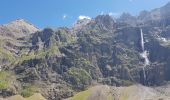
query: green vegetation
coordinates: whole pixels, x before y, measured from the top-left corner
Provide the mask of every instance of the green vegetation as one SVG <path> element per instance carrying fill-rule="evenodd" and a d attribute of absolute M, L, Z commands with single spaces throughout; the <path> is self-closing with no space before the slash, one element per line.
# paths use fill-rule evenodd
<path fill-rule="evenodd" d="M 72 80 L 71 81 L 74 86 L 75 84 L 77 88 L 78 86 L 80 89 L 80 87 L 84 89 L 85 89 L 87 84 L 88 86 L 91 82 L 91 79 L 92 81 L 90 74 L 89 76 L 89 72 L 88 74 L 84 69 L 72 67 L 72 68 L 69 69 L 68 73 L 70 77 Z"/>
<path fill-rule="evenodd" d="M 49 48 L 38 51 L 37 52 L 33 51 L 28 54 L 22 54 L 19 58 L 18 56 L 17 60 L 14 61 L 13 64 L 17 64 L 23 62 L 23 61 L 32 59 L 37 58 L 45 58 L 47 56 L 60 55 L 60 52 L 57 45 L 55 43 L 53 39 L 51 40 L 53 41 Z"/>
<path fill-rule="evenodd" d="M 9 77 L 11 76 L 8 72 L 2 71 L 0 73 L 0 89 L 5 89 L 9 87 L 10 82 L 10 78 Z"/>
<path fill-rule="evenodd" d="M 58 55 L 60 54 L 60 52 L 57 46 L 55 45 L 51 46 L 49 46 L 51 47 L 45 50 L 37 51 L 39 52 L 35 53 L 35 57 L 38 58 L 45 58 L 45 56 L 49 56 Z"/>
<path fill-rule="evenodd" d="M 122 80 L 122 85 L 127 86 L 133 85 L 133 82 L 129 80 Z"/>
<path fill-rule="evenodd" d="M 47 55 L 50 56 L 55 55 L 59 55 L 60 53 L 60 52 L 56 43 L 56 41 L 54 37 L 53 36 L 51 37 L 50 46 L 46 52 Z"/>
<path fill-rule="evenodd" d="M 12 63 L 17 64 L 26 60 L 29 60 L 35 58 L 35 56 L 34 52 L 32 52 L 28 54 L 24 54 L 20 56 L 22 57 L 19 57 Z"/>
<path fill-rule="evenodd" d="M 61 46 L 62 46 L 73 43 L 76 41 L 76 38 L 69 33 L 68 33 L 67 29 L 61 29 L 59 30 L 57 35 L 61 36 L 60 37 Z"/>
<path fill-rule="evenodd" d="M 33 95 L 34 93 L 38 93 L 40 91 L 38 87 L 34 86 L 25 86 L 21 92 L 21 95 L 24 97 L 29 97 Z"/>
<path fill-rule="evenodd" d="M 5 50 L 1 48 L 0 49 L 0 56 L 4 57 L 4 59 L 8 60 L 10 62 L 14 61 L 14 57 L 12 53 L 7 51 L 8 50 Z"/>

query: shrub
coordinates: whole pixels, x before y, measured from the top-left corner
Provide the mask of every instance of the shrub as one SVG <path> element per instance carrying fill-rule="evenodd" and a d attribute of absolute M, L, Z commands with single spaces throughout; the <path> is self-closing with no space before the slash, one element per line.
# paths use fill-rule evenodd
<path fill-rule="evenodd" d="M 34 93 L 38 93 L 39 92 L 39 88 L 38 88 L 35 86 L 25 86 L 21 92 L 21 95 L 24 97 L 29 97 L 33 95 Z"/>
<path fill-rule="evenodd" d="M 133 82 L 129 80 L 122 80 L 122 85 L 127 86 L 133 85 Z"/>
<path fill-rule="evenodd" d="M 2 71 L 0 73 L 0 89 L 4 89 L 8 87 L 10 82 L 10 78 L 9 80 L 10 74 L 8 72 Z"/>
<path fill-rule="evenodd" d="M 85 89 L 86 86 L 90 84 L 91 84 L 91 79 L 92 81 L 90 74 L 89 76 L 89 72 L 88 74 L 84 69 L 72 67 L 73 68 L 70 68 L 68 72 L 70 79 L 71 83 L 74 85 L 76 85 L 74 86 L 81 89 Z"/>

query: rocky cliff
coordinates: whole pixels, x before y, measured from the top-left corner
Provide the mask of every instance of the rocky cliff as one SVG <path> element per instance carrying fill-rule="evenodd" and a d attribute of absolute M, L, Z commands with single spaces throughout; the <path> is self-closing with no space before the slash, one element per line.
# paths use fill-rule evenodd
<path fill-rule="evenodd" d="M 169 10 L 170 4 L 168 4 L 163 7 L 155 9 L 149 12 L 144 10 L 139 16 L 132 16 L 129 14 L 123 14 L 120 18 L 115 20 L 109 15 L 100 15 L 92 19 L 84 19 L 80 20 L 71 28 L 64 27 L 55 29 L 47 28 L 40 30 L 33 25 L 22 19 L 17 20 L 10 23 L 0 26 L 0 71 L 0 96 L 6 97 L 19 94 L 25 97 L 29 97 L 35 93 L 41 93 L 47 100 L 61 100 L 61 99 L 73 96 L 75 92 L 86 89 L 89 86 L 96 84 L 106 84 L 112 86 L 126 86 L 138 83 L 149 86 L 165 85 L 170 79 L 170 69 L 169 65 L 170 55 L 170 35 Z M 146 55 L 150 63 L 144 67 L 145 59 L 141 54 L 143 52 L 141 44 L 141 40 L 147 53 Z M 143 33 L 141 38 L 141 29 Z"/>

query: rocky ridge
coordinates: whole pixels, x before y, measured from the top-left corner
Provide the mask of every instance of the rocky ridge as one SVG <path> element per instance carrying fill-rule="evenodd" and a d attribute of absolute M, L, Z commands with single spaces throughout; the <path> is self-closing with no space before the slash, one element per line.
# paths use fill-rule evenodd
<path fill-rule="evenodd" d="M 129 14 L 123 14 L 120 18 L 115 21 L 110 15 L 100 15 L 95 18 L 79 20 L 72 28 L 63 27 L 55 29 L 47 28 L 40 30 L 33 25 L 22 19 L 14 21 L 9 24 L 1 25 L 0 28 L 0 70 L 0 96 L 6 97 L 19 94 L 25 97 L 29 97 L 35 93 L 41 93 L 47 100 L 61 100 L 73 96 L 75 92 L 83 90 L 92 85 L 97 84 L 105 84 L 111 86 L 127 86 L 138 83 L 148 86 L 158 86 L 167 84 L 170 79 L 169 73 L 170 69 L 169 64 L 170 50 L 170 29 L 169 16 L 168 14 L 170 5 L 168 4 L 163 7 L 155 9 L 149 12 L 145 11 L 136 17 L 132 16 Z M 141 55 L 142 50 L 141 43 L 141 28 L 143 32 L 143 38 L 145 49 L 148 53 L 147 57 L 149 58 L 150 64 L 146 66 L 145 70 L 142 70 L 145 60 Z"/>

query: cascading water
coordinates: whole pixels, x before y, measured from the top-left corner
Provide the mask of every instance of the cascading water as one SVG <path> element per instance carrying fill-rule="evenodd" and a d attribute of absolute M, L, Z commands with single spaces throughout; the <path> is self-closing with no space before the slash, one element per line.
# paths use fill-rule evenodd
<path fill-rule="evenodd" d="M 148 53 L 145 49 L 144 42 L 144 38 L 142 29 L 140 29 L 141 40 L 141 44 L 142 52 L 140 55 L 144 58 L 144 64 L 142 68 L 143 72 L 144 84 L 145 84 L 146 77 L 145 68 L 148 64 L 149 66 L 150 61 L 149 63 L 148 54 Z"/>

